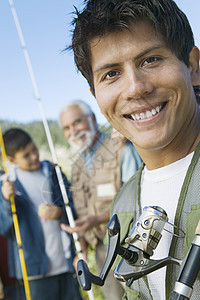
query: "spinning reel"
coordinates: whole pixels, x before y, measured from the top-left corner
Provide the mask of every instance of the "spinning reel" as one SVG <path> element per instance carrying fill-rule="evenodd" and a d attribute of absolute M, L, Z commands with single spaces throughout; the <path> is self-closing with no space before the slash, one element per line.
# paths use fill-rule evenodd
<path fill-rule="evenodd" d="M 104 284 L 106 277 L 112 266 L 117 255 L 120 255 L 122 258 L 115 270 L 114 275 L 118 280 L 126 282 L 126 286 L 131 286 L 134 280 L 136 280 L 142 277 L 169 264 L 175 264 L 180 265 L 181 261 L 171 257 L 167 257 L 159 260 L 150 259 L 162 236 L 161 233 L 168 219 L 166 212 L 161 208 L 157 206 L 147 206 L 149 207 L 144 207 L 143 212 L 138 221 L 134 225 L 130 233 L 125 241 L 129 246 L 126 248 L 120 245 L 120 224 L 116 213 L 111 219 L 107 227 L 109 238 L 109 242 L 107 256 L 101 272 L 99 276 L 96 276 L 90 272 L 86 262 L 83 260 L 79 260 L 77 267 L 78 279 L 81 286 L 84 290 L 91 290 L 91 283 L 101 286 Z"/>

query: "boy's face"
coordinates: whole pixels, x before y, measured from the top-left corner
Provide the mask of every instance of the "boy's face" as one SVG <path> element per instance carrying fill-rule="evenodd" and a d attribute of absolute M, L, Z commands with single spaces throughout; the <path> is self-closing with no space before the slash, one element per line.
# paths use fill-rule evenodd
<path fill-rule="evenodd" d="M 114 127 L 135 144 L 137 150 L 147 151 L 162 149 L 174 141 L 174 146 L 180 143 L 185 144 L 186 142 L 184 132 L 194 118 L 196 109 L 196 101 L 192 85 L 199 84 L 200 74 L 195 70 L 198 53 L 198 49 L 193 58 L 190 68 L 180 61 L 172 51 L 167 47 L 162 36 L 155 32 L 150 23 L 144 21 L 135 25 L 131 31 L 116 32 L 106 35 L 101 38 L 95 38 L 90 42 L 91 52 L 91 61 L 94 81 L 95 95 L 102 112 L 111 124 Z"/>
<path fill-rule="evenodd" d="M 34 171 L 40 168 L 39 153 L 37 148 L 33 142 L 31 142 L 27 144 L 25 148 L 23 148 L 16 152 L 15 157 L 13 158 L 9 157 L 10 161 L 15 164 L 19 166 L 20 169 L 27 171 Z"/>

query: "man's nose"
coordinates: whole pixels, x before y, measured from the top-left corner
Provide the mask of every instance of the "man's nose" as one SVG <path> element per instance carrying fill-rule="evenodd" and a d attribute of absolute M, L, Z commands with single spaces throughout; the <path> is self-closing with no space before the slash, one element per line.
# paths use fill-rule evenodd
<path fill-rule="evenodd" d="M 129 68 L 125 74 L 124 78 L 124 82 L 123 87 L 124 85 L 123 93 L 124 99 L 128 100 L 135 99 L 140 99 L 151 93 L 153 90 L 153 86 L 150 80 L 147 75 L 148 74 L 144 74 L 141 70 L 135 69 L 129 67 Z"/>

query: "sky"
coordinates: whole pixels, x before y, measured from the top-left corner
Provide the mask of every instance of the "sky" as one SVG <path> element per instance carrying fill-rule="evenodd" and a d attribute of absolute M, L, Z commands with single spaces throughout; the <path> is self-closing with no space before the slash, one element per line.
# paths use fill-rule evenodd
<path fill-rule="evenodd" d="M 101 113 L 96 101 L 90 92 L 87 82 L 80 73 L 78 73 L 74 64 L 73 54 L 61 51 L 71 42 L 71 26 L 73 5 L 81 9 L 82 0 L 13 0 L 33 69 L 45 116 L 49 120 L 58 120 L 59 113 L 64 104 L 72 100 L 81 99 L 88 103 L 97 116 L 97 120 L 99 124 L 107 124 L 106 120 Z M 0 120 L 4 120 L 15 121 L 25 123 L 33 121 L 40 121 L 41 117 L 38 102 L 35 98 L 34 90 L 16 28 L 8 0 L 0 0 L 0 7 L 0 105 Z M 186 13 L 193 30 L 196 44 L 200 48 L 200 0 L 176 0 L 177 5 Z"/>

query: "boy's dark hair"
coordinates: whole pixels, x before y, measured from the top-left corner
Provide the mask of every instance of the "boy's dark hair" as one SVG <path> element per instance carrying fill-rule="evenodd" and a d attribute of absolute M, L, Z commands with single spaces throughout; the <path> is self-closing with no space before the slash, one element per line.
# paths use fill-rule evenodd
<path fill-rule="evenodd" d="M 87 80 L 94 94 L 93 76 L 91 66 L 91 56 L 89 47 L 89 43 L 92 38 L 105 36 L 105 34 L 130 28 L 131 25 L 143 19 L 149 20 L 157 31 L 164 37 L 166 44 L 176 56 L 188 66 L 189 66 L 189 54 L 194 45 L 194 40 L 192 30 L 188 20 L 184 13 L 181 11 L 173 0 L 87 0 L 84 8 L 82 12 L 80 12 L 76 8 L 76 16 L 73 21 L 74 28 L 71 46 L 67 47 L 67 50 L 73 49 L 75 62 L 78 69 Z"/>
<path fill-rule="evenodd" d="M 29 134 L 23 130 L 18 128 L 12 128 L 3 133 L 3 139 L 4 141 L 6 154 L 14 158 L 15 154 L 20 150 L 26 147 L 26 145 L 30 143 L 32 140 Z"/>

